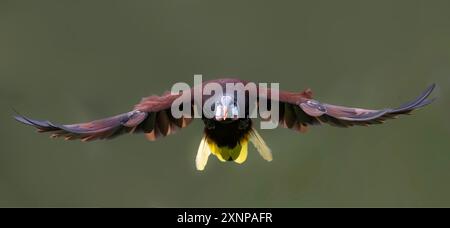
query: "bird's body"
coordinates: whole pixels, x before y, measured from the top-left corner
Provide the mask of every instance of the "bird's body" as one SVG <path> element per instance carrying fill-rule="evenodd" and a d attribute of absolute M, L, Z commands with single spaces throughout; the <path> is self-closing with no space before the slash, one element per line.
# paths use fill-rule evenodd
<path fill-rule="evenodd" d="M 208 119 L 204 119 L 204 122 L 214 122 L 205 125 L 204 134 L 208 141 L 208 144 L 213 154 L 219 157 L 220 160 L 227 161 L 235 161 L 240 155 L 246 157 L 247 149 L 246 145 L 248 142 L 249 134 L 252 128 L 251 123 L 252 125 L 251 119 L 247 118 L 243 119 L 239 119 L 228 122 L 224 122 L 215 120 Z M 245 161 L 244 158 L 241 163 Z"/>
<path fill-rule="evenodd" d="M 57 125 L 47 121 L 37 121 L 19 115 L 15 117 L 18 121 L 35 127 L 41 132 L 51 132 L 53 137 L 63 137 L 67 140 L 80 139 L 84 141 L 113 138 L 124 133 L 144 133 L 148 139 L 153 140 L 175 133 L 179 129 L 186 127 L 195 118 L 191 115 L 185 115 L 178 117 L 171 112 L 171 107 L 176 105 L 185 108 L 183 105 L 178 105 L 177 100 L 188 92 L 193 92 L 200 87 L 195 87 L 188 91 L 178 94 L 167 93 L 162 96 L 151 96 L 143 99 L 132 111 L 112 117 L 86 123 L 67 125 Z M 203 95 L 201 105 L 205 105 L 208 99 L 212 99 L 214 115 L 208 116 L 203 113 L 201 117 L 205 126 L 202 139 L 197 153 L 196 164 L 198 170 L 204 170 L 210 153 L 214 155 L 221 161 L 234 161 L 241 164 L 247 159 L 248 142 L 252 143 L 265 160 L 272 161 L 272 155 L 270 149 L 256 130 L 253 120 L 250 115 L 252 109 L 249 101 L 252 95 L 246 91 L 244 96 L 245 106 L 239 106 L 238 96 L 234 93 L 227 93 L 216 97 L 211 94 Z M 420 96 L 413 101 L 394 109 L 386 109 L 374 110 L 339 106 L 322 103 L 312 99 L 312 94 L 309 89 L 299 93 L 276 91 L 280 96 L 275 96 L 275 91 L 257 86 L 258 94 L 255 98 L 256 108 L 260 110 L 262 100 L 276 101 L 279 106 L 276 114 L 279 118 L 277 122 L 283 127 L 303 132 L 311 125 L 317 125 L 327 123 L 334 126 L 345 127 L 360 125 L 378 124 L 402 114 L 407 114 L 432 102 L 434 99 L 427 99 L 434 88 L 433 84 Z M 214 83 L 224 90 L 227 84 L 240 84 L 247 86 L 250 82 L 237 79 L 219 79 L 202 83 L 202 91 L 210 83 Z M 195 110 L 195 102 L 194 101 L 188 110 Z M 186 96 L 192 100 L 194 96 Z"/>
<path fill-rule="evenodd" d="M 220 147 L 226 147 L 233 148 L 237 144 L 243 139 L 248 136 L 248 134 L 252 127 L 252 121 L 248 117 L 244 119 L 240 119 L 234 120 L 230 122 L 225 122 L 214 120 L 206 119 L 202 120 L 207 122 L 212 121 L 214 126 L 208 128 L 207 126 L 211 124 L 207 124 L 203 132 Z"/>

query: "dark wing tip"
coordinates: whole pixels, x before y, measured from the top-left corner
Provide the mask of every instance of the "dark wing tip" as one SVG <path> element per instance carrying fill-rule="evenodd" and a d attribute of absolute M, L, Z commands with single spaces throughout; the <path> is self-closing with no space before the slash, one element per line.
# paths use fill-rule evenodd
<path fill-rule="evenodd" d="M 387 119 L 395 118 L 395 116 L 404 114 L 408 114 L 412 111 L 423 107 L 432 103 L 436 98 L 428 98 L 437 85 L 433 83 L 419 96 L 412 101 L 404 104 L 397 108 L 392 108 L 376 110 L 363 109 L 357 108 L 353 108 L 324 104 L 327 109 L 326 114 L 334 118 L 347 121 L 350 121 L 354 123 L 358 122 L 369 123 L 376 123 L 381 122 Z"/>
<path fill-rule="evenodd" d="M 127 132 L 133 132 L 138 126 L 142 122 L 147 118 L 147 112 L 133 111 L 131 112 L 125 113 L 115 116 L 99 120 L 83 123 L 67 125 L 55 125 L 48 121 L 40 121 L 31 119 L 19 114 L 13 117 L 14 119 L 21 123 L 37 128 L 39 132 L 49 132 L 53 133 L 52 137 L 64 137 L 69 140 L 78 139 L 85 141 L 89 141 L 97 139 L 107 139 L 115 137 L 117 135 Z"/>
<path fill-rule="evenodd" d="M 17 115 L 12 117 L 14 118 L 14 119 L 19 122 L 27 125 L 33 125 L 30 121 L 26 120 L 28 119 L 23 116 L 19 116 Z"/>
<path fill-rule="evenodd" d="M 19 114 L 15 116 L 13 116 L 15 120 L 19 122 L 27 125 L 32 126 L 42 131 L 51 131 L 58 130 L 58 127 L 48 121 L 40 121 L 31 119 Z"/>
<path fill-rule="evenodd" d="M 418 109 L 430 104 L 436 100 L 436 98 L 434 98 L 428 99 L 428 98 L 435 88 L 437 84 L 433 83 L 425 90 L 422 94 L 412 101 L 402 105 L 400 107 L 390 110 L 389 113 L 394 114 L 400 114 L 409 112 L 413 110 Z"/>

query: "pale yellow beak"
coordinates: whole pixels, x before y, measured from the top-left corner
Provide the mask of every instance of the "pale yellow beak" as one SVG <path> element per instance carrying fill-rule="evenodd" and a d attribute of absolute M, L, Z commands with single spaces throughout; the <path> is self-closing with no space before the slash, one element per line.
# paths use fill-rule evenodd
<path fill-rule="evenodd" d="M 223 120 L 227 120 L 226 119 L 228 115 L 228 108 L 229 107 L 225 106 L 223 108 Z"/>

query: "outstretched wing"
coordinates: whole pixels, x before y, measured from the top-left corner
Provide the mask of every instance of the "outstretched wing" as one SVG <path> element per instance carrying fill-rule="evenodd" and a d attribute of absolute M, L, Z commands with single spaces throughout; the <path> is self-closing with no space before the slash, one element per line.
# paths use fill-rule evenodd
<path fill-rule="evenodd" d="M 340 106 L 323 103 L 313 99 L 311 91 L 307 90 L 301 94 L 296 94 L 284 92 L 280 92 L 280 121 L 282 126 L 300 131 L 305 131 L 308 125 L 315 125 L 325 123 L 335 126 L 342 127 L 347 127 L 357 125 L 361 125 L 366 126 L 372 124 L 380 124 L 389 119 L 393 119 L 402 114 L 408 114 L 412 111 L 423 107 L 431 103 L 435 100 L 434 98 L 430 99 L 428 98 L 435 87 L 434 83 L 418 97 L 412 101 L 397 108 L 388 108 L 376 110 Z"/>
<path fill-rule="evenodd" d="M 136 106 L 134 110 L 123 114 L 103 119 L 85 123 L 66 125 L 60 125 L 54 124 L 48 121 L 41 121 L 30 119 L 20 115 L 14 117 L 19 122 L 38 128 L 38 132 L 47 132 L 52 133 L 51 137 L 63 137 L 67 140 L 81 139 L 83 141 L 90 141 L 100 139 L 110 139 L 125 133 L 145 133 L 149 140 L 154 140 L 162 136 L 166 136 L 175 133 L 178 129 L 186 127 L 190 123 L 192 119 L 183 117 L 181 118 L 174 118 L 171 114 L 170 109 L 172 102 L 180 95 L 172 95 L 169 94 L 161 96 L 152 96 L 145 98 Z"/>

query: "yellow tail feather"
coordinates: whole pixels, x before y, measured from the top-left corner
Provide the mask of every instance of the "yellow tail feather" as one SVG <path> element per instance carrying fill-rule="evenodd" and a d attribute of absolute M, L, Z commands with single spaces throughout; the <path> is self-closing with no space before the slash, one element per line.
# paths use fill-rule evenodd
<path fill-rule="evenodd" d="M 263 158 L 264 159 L 268 161 L 272 161 L 273 158 L 272 153 L 270 149 L 267 145 L 263 139 L 256 130 L 257 129 L 252 128 L 249 134 L 249 139 L 253 144 L 259 153 Z"/>
<path fill-rule="evenodd" d="M 223 162 L 228 161 L 234 161 L 239 164 L 241 164 L 246 161 L 248 152 L 248 142 L 247 138 L 243 138 L 234 148 L 225 147 L 221 147 L 217 146 L 213 141 L 208 140 L 208 145 L 211 152 L 214 155 L 221 161 Z"/>
<path fill-rule="evenodd" d="M 234 161 L 239 164 L 241 164 L 245 162 L 247 158 L 248 152 L 248 143 L 247 139 L 243 139 L 240 143 L 241 147 L 240 152 L 236 155 L 238 155 L 237 157 L 235 156 L 233 157 L 232 155 Z"/>
<path fill-rule="evenodd" d="M 255 129 L 251 129 L 247 135 L 233 148 L 225 147 L 220 147 L 213 141 L 204 135 L 202 139 L 197 153 L 196 162 L 196 166 L 198 170 L 204 170 L 208 160 L 209 155 L 212 154 L 216 156 L 219 160 L 223 162 L 228 161 L 233 161 L 239 164 L 245 163 L 248 155 L 248 141 L 251 141 L 259 153 L 265 160 L 270 161 L 272 160 L 272 154 L 270 149 Z"/>
<path fill-rule="evenodd" d="M 211 154 L 210 148 L 208 146 L 207 139 L 206 135 L 204 135 L 200 143 L 196 158 L 196 166 L 197 170 L 201 171 L 204 170 L 205 167 L 207 163 L 209 155 Z"/>

